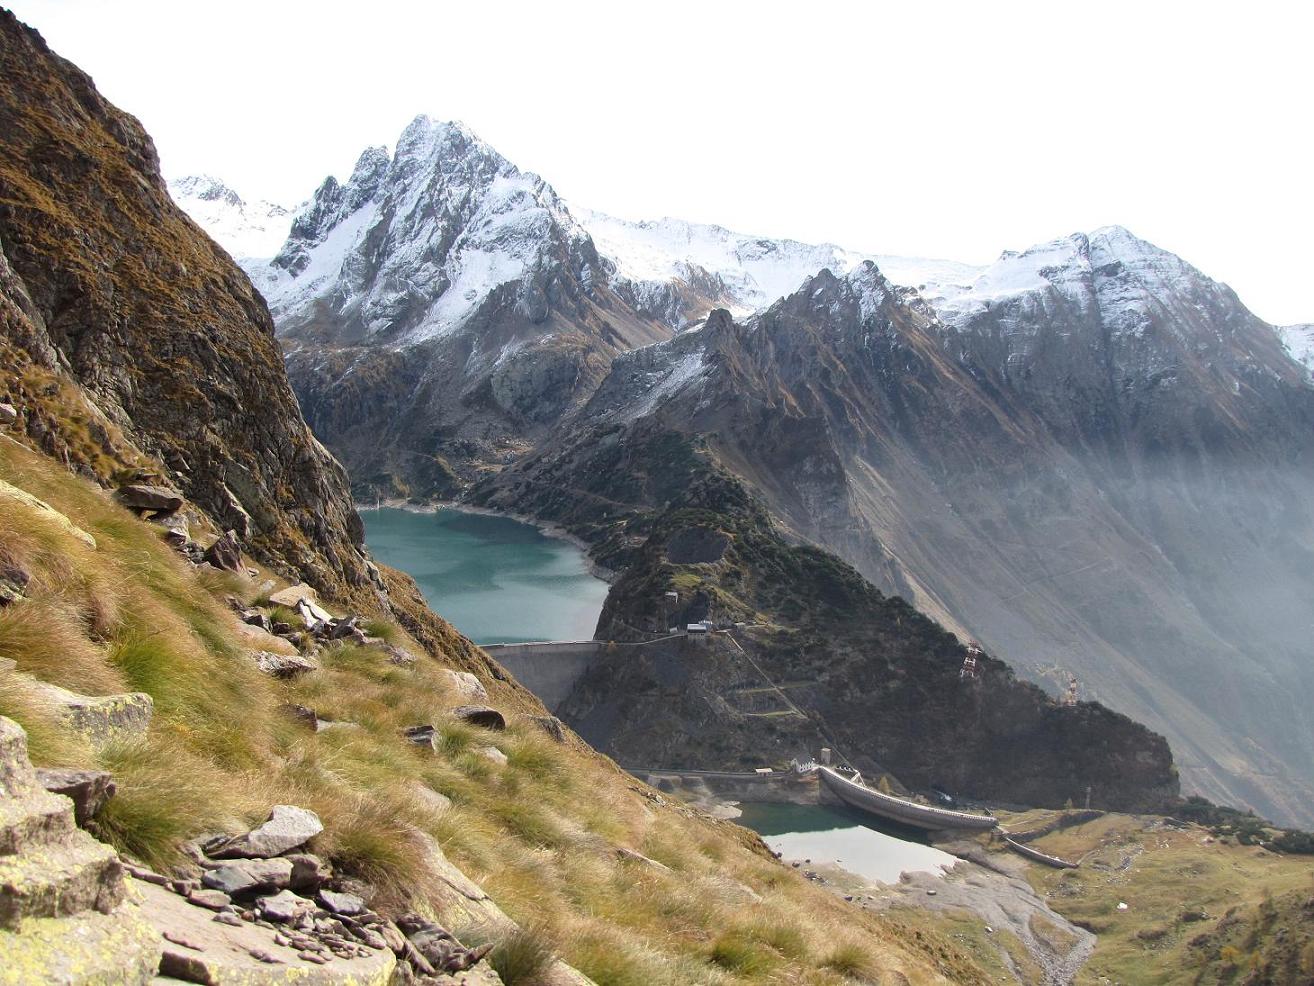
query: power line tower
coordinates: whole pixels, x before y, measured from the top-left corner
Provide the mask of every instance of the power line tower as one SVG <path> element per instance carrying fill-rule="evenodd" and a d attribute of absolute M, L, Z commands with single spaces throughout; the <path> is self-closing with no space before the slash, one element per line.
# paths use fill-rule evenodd
<path fill-rule="evenodd" d="M 978 680 L 980 673 L 980 660 L 983 655 L 978 643 L 973 640 L 968 644 L 960 671 L 960 680 Z"/>

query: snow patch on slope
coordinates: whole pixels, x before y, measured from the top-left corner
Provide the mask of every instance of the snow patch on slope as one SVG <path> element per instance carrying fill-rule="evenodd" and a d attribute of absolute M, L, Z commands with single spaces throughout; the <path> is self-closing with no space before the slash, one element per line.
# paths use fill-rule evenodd
<path fill-rule="evenodd" d="M 1304 366 L 1311 379 L 1314 379 L 1314 324 L 1299 324 L 1296 325 L 1276 327 L 1277 332 L 1287 352 L 1292 359 Z"/>
<path fill-rule="evenodd" d="M 719 226 L 693 223 L 671 218 L 639 222 L 625 220 L 573 205 L 572 211 L 602 253 L 616 263 L 618 274 L 635 282 L 664 282 L 684 278 L 688 264 L 700 267 L 723 280 L 743 311 L 759 310 L 794 292 L 807 280 L 826 268 L 842 278 L 869 260 L 875 262 L 892 283 L 918 288 L 927 283 L 968 282 L 982 269 L 952 261 L 858 253 L 832 244 L 810 244 L 788 239 L 773 239 L 734 232 Z"/>

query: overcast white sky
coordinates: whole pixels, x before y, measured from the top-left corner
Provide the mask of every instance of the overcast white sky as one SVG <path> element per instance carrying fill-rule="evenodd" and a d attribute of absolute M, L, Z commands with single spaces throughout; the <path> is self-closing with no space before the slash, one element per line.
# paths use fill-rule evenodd
<path fill-rule="evenodd" d="M 91 75 L 108 98 L 139 117 L 157 141 L 166 176 L 208 171 L 250 198 L 302 201 L 329 172 L 343 177 L 366 144 L 390 144 L 416 113 L 464 121 L 520 167 L 538 172 L 569 200 L 628 218 L 680 217 L 762 234 L 832 242 L 865 251 L 947 257 L 976 263 L 1067 233 L 1117 222 L 1232 285 L 1257 314 L 1276 322 L 1314 321 L 1314 195 L 1310 180 L 1314 85 L 1310 67 L 1314 3 L 1078 3 L 794 2 L 527 3 L 468 0 L 458 3 L 117 0 L 17 0 L 10 7 Z"/>

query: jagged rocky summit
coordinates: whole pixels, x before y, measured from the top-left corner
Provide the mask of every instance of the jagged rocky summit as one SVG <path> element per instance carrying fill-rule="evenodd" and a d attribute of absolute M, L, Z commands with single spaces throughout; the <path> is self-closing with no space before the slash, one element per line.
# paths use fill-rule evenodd
<path fill-rule="evenodd" d="M 285 242 L 295 210 L 267 200 L 247 202 L 234 190 L 210 175 L 190 175 L 168 182 L 168 189 L 175 202 L 236 258 L 266 258 L 272 256 Z"/>

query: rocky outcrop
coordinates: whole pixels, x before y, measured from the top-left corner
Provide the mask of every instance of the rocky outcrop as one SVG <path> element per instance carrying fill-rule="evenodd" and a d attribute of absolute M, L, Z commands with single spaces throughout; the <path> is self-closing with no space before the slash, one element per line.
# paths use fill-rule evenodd
<path fill-rule="evenodd" d="M 25 439 L 107 483 L 123 469 L 154 463 L 188 500 L 203 508 L 221 530 L 235 529 L 255 555 L 284 568 L 304 571 L 321 585 L 347 594 L 367 586 L 359 521 L 351 507 L 343 472 L 307 430 L 288 385 L 267 308 L 244 274 L 168 197 L 153 145 L 136 120 L 105 102 L 85 74 L 50 51 L 39 36 L 6 12 L 0 15 L 0 184 L 0 341 L 13 398 L 25 407 Z"/>
<path fill-rule="evenodd" d="M 74 802 L 43 790 L 27 757 L 25 733 L 13 721 L 0 716 L 0 957 L 0 984 L 146 984 L 155 974 L 162 949 L 158 935 L 140 916 L 137 906 L 129 900 L 123 869 L 115 852 L 74 826 Z"/>

